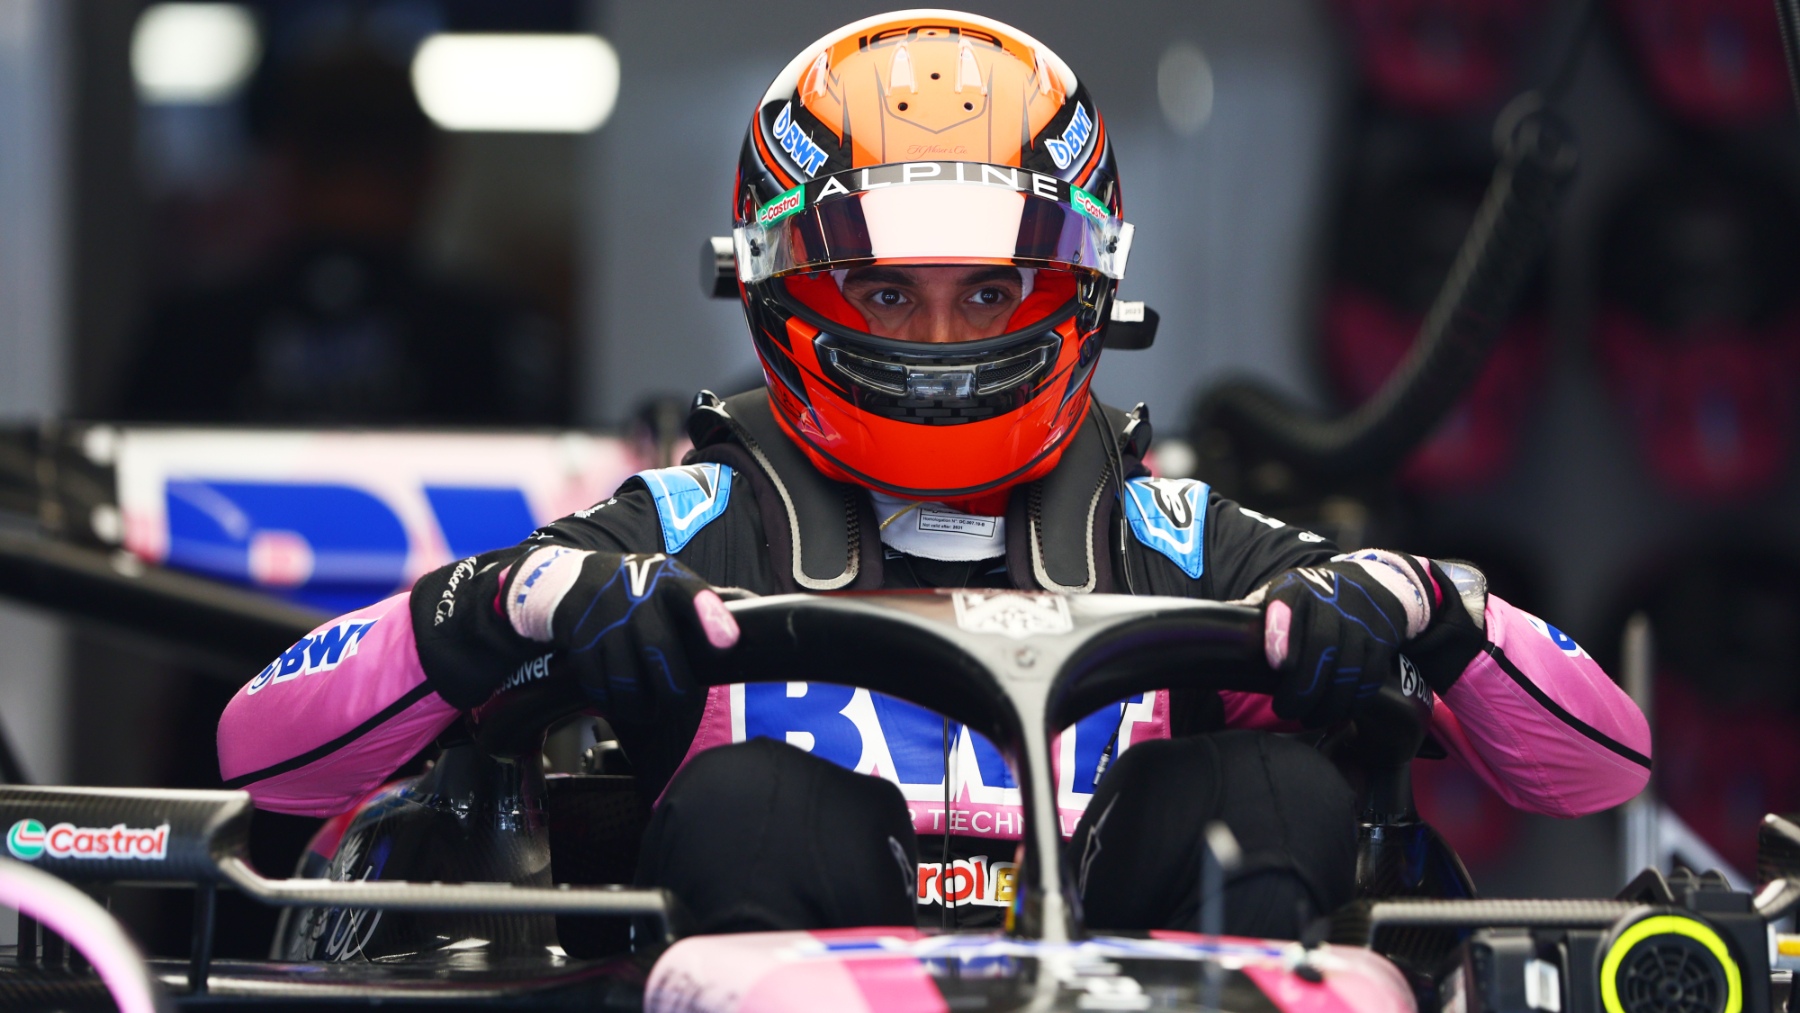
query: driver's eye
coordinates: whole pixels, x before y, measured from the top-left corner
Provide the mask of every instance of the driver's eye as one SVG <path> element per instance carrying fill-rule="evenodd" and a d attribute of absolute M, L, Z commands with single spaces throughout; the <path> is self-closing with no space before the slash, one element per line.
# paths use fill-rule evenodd
<path fill-rule="evenodd" d="M 1007 293 L 1003 290 L 992 287 L 987 287 L 979 290 L 973 295 L 973 301 L 984 306 L 998 306 L 1007 300 Z"/>
<path fill-rule="evenodd" d="M 888 288 L 879 290 L 873 293 L 871 297 L 876 304 L 885 307 L 896 307 L 902 305 L 905 300 L 904 295 L 897 289 Z"/>

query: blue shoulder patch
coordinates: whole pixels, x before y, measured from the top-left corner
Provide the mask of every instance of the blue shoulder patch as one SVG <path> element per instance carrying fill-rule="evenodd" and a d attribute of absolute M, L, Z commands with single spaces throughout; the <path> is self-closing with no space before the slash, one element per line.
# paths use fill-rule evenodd
<path fill-rule="evenodd" d="M 1200 578 L 1204 569 L 1204 523 L 1210 488 L 1199 480 L 1141 477 L 1128 480 L 1124 487 L 1124 504 L 1126 516 L 1132 530 L 1140 542 L 1166 556 L 1192 578 Z"/>
<path fill-rule="evenodd" d="M 724 512 L 729 503 L 733 474 L 733 468 L 717 463 L 696 464 L 642 471 L 635 476 L 643 481 L 653 497 L 660 521 L 666 552 L 673 554 L 685 547 L 695 534 Z"/>

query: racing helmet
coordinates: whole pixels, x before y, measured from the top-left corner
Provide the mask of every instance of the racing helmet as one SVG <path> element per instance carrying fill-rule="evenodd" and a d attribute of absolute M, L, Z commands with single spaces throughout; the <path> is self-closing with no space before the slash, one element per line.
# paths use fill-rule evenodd
<path fill-rule="evenodd" d="M 778 421 L 814 464 L 830 477 L 913 499 L 971 501 L 1041 476 L 1053 467 L 1090 405 L 1089 386 L 1131 243 L 1106 127 L 1086 91 L 1065 64 L 1041 43 L 998 21 L 946 10 L 910 10 L 859 20 L 811 44 L 775 79 L 757 106 L 743 145 L 733 207 L 738 287 Z M 897 335 L 881 307 L 905 305 L 906 291 L 881 285 L 946 270 L 956 299 L 955 326 L 926 342 Z"/>

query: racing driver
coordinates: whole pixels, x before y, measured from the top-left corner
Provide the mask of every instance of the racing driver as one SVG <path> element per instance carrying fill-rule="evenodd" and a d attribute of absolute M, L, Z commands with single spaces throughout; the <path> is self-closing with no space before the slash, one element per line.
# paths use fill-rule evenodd
<path fill-rule="evenodd" d="M 756 103 L 731 200 L 739 290 L 767 387 L 727 398 L 701 393 L 689 422 L 694 448 L 681 466 L 640 472 L 607 500 L 546 526 L 520 544 L 452 562 L 395 596 L 329 623 L 254 677 L 227 706 L 218 732 L 222 775 L 271 811 L 339 814 L 502 687 L 538 679 L 568 679 L 615 727 L 654 808 L 637 881 L 674 890 L 706 932 L 989 919 L 1012 901 L 1020 795 L 992 744 L 930 712 L 877 694 L 811 682 L 701 689 L 689 679 L 691 657 L 731 647 L 739 633 L 719 594 L 956 587 L 970 609 L 1028 609 L 1026 592 L 1159 594 L 1247 602 L 1262 609 L 1273 696 L 1149 693 L 1089 716 L 1059 736 L 1059 804 L 1086 923 L 1105 930 L 1191 927 L 1198 906 L 1201 827 L 1222 818 L 1245 853 L 1226 888 L 1229 932 L 1281 937 L 1352 896 L 1356 812 L 1352 789 L 1318 751 L 1275 733 L 1338 723 L 1407 658 L 1438 698 L 1431 729 L 1438 741 L 1517 808 L 1569 818 L 1633 797 L 1649 776 L 1646 720 L 1572 639 L 1489 593 L 1474 567 L 1373 548 L 1345 553 L 1318 535 L 1235 505 L 1196 480 L 1152 477 L 1147 413 L 1099 405 L 1088 393 L 1131 244 L 1110 135 L 1088 92 L 1056 54 L 1016 29 L 976 15 L 921 9 L 859 20 L 805 48 Z"/>

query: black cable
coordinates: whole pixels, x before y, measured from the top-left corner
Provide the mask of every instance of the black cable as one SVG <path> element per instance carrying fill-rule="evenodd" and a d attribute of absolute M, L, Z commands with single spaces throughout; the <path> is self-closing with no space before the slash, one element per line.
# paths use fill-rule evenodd
<path fill-rule="evenodd" d="M 1800 109 L 1800 0 L 1775 0 L 1780 32 L 1791 85 L 1797 109 Z"/>
<path fill-rule="evenodd" d="M 1201 400 L 1192 417 L 1189 434 L 1203 453 L 1220 435 L 1242 460 L 1268 455 L 1311 475 L 1327 478 L 1390 472 L 1433 430 L 1475 382 L 1502 332 L 1501 326 L 1534 266 L 1548 248 L 1556 211 L 1575 170 L 1575 147 L 1568 126 L 1552 108 L 1571 84 L 1595 16 L 1595 0 L 1585 0 L 1567 46 L 1542 91 L 1525 92 L 1506 107 L 1496 122 L 1496 143 L 1501 156 L 1475 220 L 1427 316 L 1412 351 L 1372 398 L 1341 418 L 1325 420 L 1310 416 L 1281 394 L 1261 382 L 1233 381 L 1216 386 Z"/>
<path fill-rule="evenodd" d="M 1119 720 L 1115 725 L 1113 731 L 1098 760 L 1094 777 L 1091 787 L 1097 788 L 1112 759 L 1114 749 L 1117 745 L 1125 720 L 1125 713 L 1129 703 L 1120 704 Z"/>

